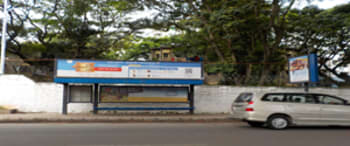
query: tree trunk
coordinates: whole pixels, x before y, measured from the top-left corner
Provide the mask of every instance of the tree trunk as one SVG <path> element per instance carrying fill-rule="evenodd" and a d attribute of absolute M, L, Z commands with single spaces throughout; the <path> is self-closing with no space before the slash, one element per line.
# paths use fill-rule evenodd
<path fill-rule="evenodd" d="M 270 71 L 268 61 L 271 53 L 270 53 L 271 51 L 266 42 L 265 41 L 264 50 L 264 57 L 263 64 L 264 62 L 263 67 L 263 71 L 262 71 L 258 85 L 263 85 L 265 83 L 266 79 L 266 78 L 268 75 Z"/>
<path fill-rule="evenodd" d="M 225 60 L 224 56 L 217 45 L 215 43 L 215 39 L 213 34 L 208 29 L 209 36 L 209 40 L 208 38 L 209 43 L 212 43 L 214 50 L 216 54 L 219 58 L 220 62 L 223 62 L 221 63 L 225 62 Z"/>
<path fill-rule="evenodd" d="M 246 71 L 245 76 L 244 84 L 248 84 L 249 81 L 251 77 L 252 68 L 252 64 L 248 64 L 246 67 Z"/>

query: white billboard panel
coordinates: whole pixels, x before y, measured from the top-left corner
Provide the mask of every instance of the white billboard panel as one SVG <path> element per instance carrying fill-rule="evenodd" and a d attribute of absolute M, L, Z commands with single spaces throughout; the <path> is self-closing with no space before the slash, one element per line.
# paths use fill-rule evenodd
<path fill-rule="evenodd" d="M 311 79 L 309 79 L 310 76 L 309 71 L 308 56 L 298 56 L 300 57 L 290 58 L 288 62 L 289 68 L 289 78 L 291 83 L 294 83 L 307 82 Z"/>
<path fill-rule="evenodd" d="M 66 78 L 64 77 L 73 78 L 110 78 L 149 79 L 187 79 L 202 80 L 202 67 L 201 63 L 195 63 L 173 62 L 137 62 L 115 61 L 106 61 L 84 60 L 78 60 L 58 59 L 56 66 L 56 78 Z"/>

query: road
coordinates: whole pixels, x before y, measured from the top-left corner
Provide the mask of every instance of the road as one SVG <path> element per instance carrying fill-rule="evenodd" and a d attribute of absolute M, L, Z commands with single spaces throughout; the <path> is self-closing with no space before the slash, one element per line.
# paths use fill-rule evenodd
<path fill-rule="evenodd" d="M 60 123 L 54 124 L 0 124 L 0 145 L 3 146 L 235 146 L 289 146 L 350 146 L 350 128 L 307 127 L 293 128 L 282 131 L 278 131 L 261 128 L 251 128 L 244 123 L 236 122 L 234 123 L 146 123 L 92 124 L 64 124 Z"/>

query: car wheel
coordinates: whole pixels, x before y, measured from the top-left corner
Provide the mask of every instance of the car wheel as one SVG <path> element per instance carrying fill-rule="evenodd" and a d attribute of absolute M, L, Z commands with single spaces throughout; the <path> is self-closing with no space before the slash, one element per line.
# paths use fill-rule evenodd
<path fill-rule="evenodd" d="M 289 118 L 285 116 L 281 115 L 277 115 L 270 117 L 268 120 L 268 127 L 272 129 L 280 130 L 288 128 L 290 121 L 289 123 Z"/>
<path fill-rule="evenodd" d="M 262 127 L 264 123 L 263 122 L 259 122 L 250 121 L 246 122 L 252 127 Z"/>

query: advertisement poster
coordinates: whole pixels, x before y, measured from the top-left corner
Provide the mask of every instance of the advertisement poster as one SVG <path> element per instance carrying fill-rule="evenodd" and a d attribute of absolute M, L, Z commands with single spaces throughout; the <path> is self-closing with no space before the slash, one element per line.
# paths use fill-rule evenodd
<path fill-rule="evenodd" d="M 309 72 L 309 63 L 308 56 L 299 56 L 301 57 L 290 58 L 288 62 L 289 66 L 289 74 L 290 82 L 293 83 L 308 82 L 309 80 L 310 75 Z"/>
<path fill-rule="evenodd" d="M 146 79 L 193 79 L 198 80 L 202 79 L 202 67 L 201 63 L 194 63 L 172 62 L 139 62 L 117 61 L 105 61 L 83 60 L 78 60 L 58 59 L 56 65 L 56 78 L 62 78 L 67 77 L 72 78 L 76 77 L 77 78 L 123 78 Z"/>
<path fill-rule="evenodd" d="M 120 87 L 118 88 L 112 87 L 101 87 L 100 98 L 101 98 L 101 102 L 127 102 L 128 100 L 128 92 L 125 90 L 128 88 L 124 88 Z"/>
<path fill-rule="evenodd" d="M 178 88 L 170 87 L 127 87 L 107 86 L 101 86 L 100 99 L 100 101 L 105 103 L 112 102 L 188 102 L 188 92 L 187 88 L 177 87 Z"/>

